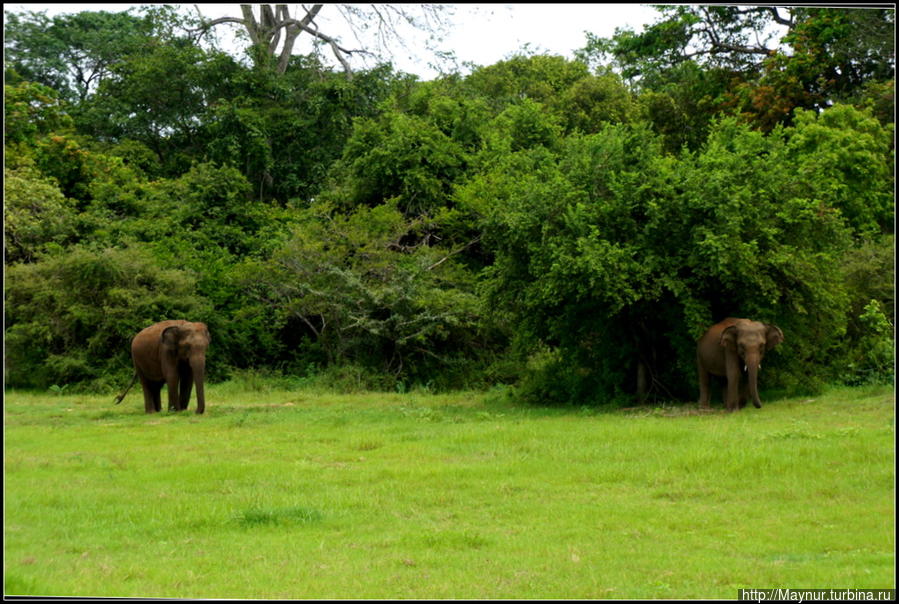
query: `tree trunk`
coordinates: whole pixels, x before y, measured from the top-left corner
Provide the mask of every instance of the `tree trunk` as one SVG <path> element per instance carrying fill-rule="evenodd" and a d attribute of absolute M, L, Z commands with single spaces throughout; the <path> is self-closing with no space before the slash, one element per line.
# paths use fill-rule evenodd
<path fill-rule="evenodd" d="M 275 67 L 278 74 L 285 73 L 296 39 L 301 33 L 305 32 L 328 43 L 348 74 L 352 75 L 344 55 L 351 52 L 340 47 L 334 39 L 320 32 L 311 24 L 322 8 L 322 4 L 314 4 L 300 20 L 290 17 L 287 5 L 283 4 L 274 5 L 264 4 L 259 6 L 259 20 L 257 21 L 253 13 L 253 5 L 241 4 L 242 18 L 226 17 L 214 20 L 202 27 L 207 28 L 222 23 L 238 23 L 244 26 L 248 33 L 254 49 L 253 58 L 257 67 L 267 68 L 269 62 L 276 58 Z M 284 34 L 283 45 L 279 53 L 278 47 L 281 42 L 282 30 Z"/>

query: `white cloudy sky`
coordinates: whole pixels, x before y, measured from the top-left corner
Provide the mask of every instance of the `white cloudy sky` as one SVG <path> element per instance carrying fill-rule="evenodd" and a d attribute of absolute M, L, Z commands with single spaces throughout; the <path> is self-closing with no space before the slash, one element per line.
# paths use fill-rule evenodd
<path fill-rule="evenodd" d="M 616 27 L 630 27 L 638 31 L 646 24 L 654 22 L 659 13 L 647 5 L 633 4 L 463 4 L 453 5 L 454 16 L 450 20 L 451 26 L 439 48 L 453 52 L 460 63 L 469 62 L 480 65 L 491 65 L 527 45 L 533 50 L 571 57 L 574 50 L 585 46 L 585 31 L 604 37 L 612 36 Z M 17 12 L 21 10 L 47 11 L 50 15 L 88 10 L 120 11 L 136 5 L 128 4 L 6 4 L 4 9 Z M 435 74 L 429 67 L 429 55 L 424 50 L 418 51 L 414 42 L 409 48 L 395 48 L 393 60 L 398 69 L 418 74 L 425 79 Z M 317 20 L 321 31 L 328 33 L 337 31 L 336 36 L 349 47 L 354 47 L 354 40 L 349 32 L 341 32 L 335 20 L 329 27 L 329 17 L 337 17 L 337 11 L 325 5 Z M 239 4 L 198 4 L 206 17 L 240 16 Z M 240 26 L 228 25 L 220 28 L 220 39 L 227 44 L 226 31 Z M 300 5 L 290 5 L 292 15 Z M 192 9 L 193 5 L 186 3 L 183 7 Z M 296 51 L 305 52 L 298 45 Z"/>

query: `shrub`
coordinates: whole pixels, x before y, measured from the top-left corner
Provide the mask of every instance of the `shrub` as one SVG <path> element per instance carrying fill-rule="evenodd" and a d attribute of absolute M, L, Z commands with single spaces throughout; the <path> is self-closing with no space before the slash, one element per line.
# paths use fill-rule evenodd
<path fill-rule="evenodd" d="M 95 250 L 85 246 L 77 246 L 68 250 L 44 254 L 34 264 L 20 264 L 8 268 L 5 283 L 7 385 L 15 387 L 46 387 L 79 382 L 86 386 L 108 384 L 110 379 L 124 381 L 131 370 L 130 339 L 141 329 L 160 320 L 176 318 L 204 321 L 210 306 L 195 293 L 195 278 L 187 272 L 163 268 L 145 248 L 136 246 L 124 249 Z"/>
<path fill-rule="evenodd" d="M 283 322 L 290 322 L 321 349 L 323 365 L 345 364 L 357 365 L 414 381 L 415 376 L 446 364 L 452 358 L 477 348 L 478 307 L 471 275 L 454 261 L 452 251 L 426 245 L 415 233 L 420 222 L 407 220 L 393 203 L 370 208 L 362 207 L 348 216 L 333 212 L 329 207 L 317 206 L 300 213 L 299 223 L 286 243 L 270 260 L 247 269 L 246 283 L 256 296 L 274 309 Z"/>
<path fill-rule="evenodd" d="M 24 167 L 16 170 L 4 169 L 4 225 L 6 262 L 11 263 L 34 260 L 36 254 L 48 244 L 55 243 L 63 243 L 75 236 L 75 212 L 74 203 L 66 198 L 52 180 L 42 177 L 35 169 Z"/>
<path fill-rule="evenodd" d="M 857 317 L 862 329 L 860 335 L 851 345 L 845 357 L 844 366 L 840 377 L 843 382 L 850 385 L 869 384 L 893 384 L 895 380 L 895 341 L 894 326 L 887 318 L 878 300 L 871 300 L 864 308 L 863 313 Z"/>

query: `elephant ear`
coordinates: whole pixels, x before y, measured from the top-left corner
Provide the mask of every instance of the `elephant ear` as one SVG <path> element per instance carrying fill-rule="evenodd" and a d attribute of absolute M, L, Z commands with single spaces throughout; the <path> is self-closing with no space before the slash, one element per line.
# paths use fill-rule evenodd
<path fill-rule="evenodd" d="M 735 351 L 736 347 L 737 329 L 735 325 L 732 325 L 723 330 L 720 339 L 720 345 L 728 350 Z"/>
<path fill-rule="evenodd" d="M 166 328 L 161 335 L 161 342 L 167 350 L 176 351 L 178 346 L 178 342 L 180 338 L 180 329 L 177 325 Z"/>
<path fill-rule="evenodd" d="M 768 324 L 770 325 L 766 325 L 766 350 L 770 350 L 784 341 L 784 337 L 782 331 L 777 326 Z"/>

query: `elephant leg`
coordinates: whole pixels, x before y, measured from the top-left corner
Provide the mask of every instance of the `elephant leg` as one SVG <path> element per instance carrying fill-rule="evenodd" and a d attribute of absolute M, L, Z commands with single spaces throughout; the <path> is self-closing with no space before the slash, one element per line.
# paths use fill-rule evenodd
<path fill-rule="evenodd" d="M 156 412 L 162 412 L 161 393 L 163 385 L 164 384 L 160 383 L 155 386 L 154 391 L 154 407 Z"/>
<path fill-rule="evenodd" d="M 149 414 L 161 411 L 161 403 L 160 399 L 162 383 L 150 381 L 143 377 L 141 377 L 141 383 L 144 396 L 145 408 L 145 412 Z"/>
<path fill-rule="evenodd" d="M 179 396 L 178 371 L 173 370 L 166 375 L 166 383 L 168 391 L 168 411 L 170 412 L 178 410 L 179 400 Z"/>
<path fill-rule="evenodd" d="M 193 386 L 193 373 L 189 365 L 186 364 L 179 367 L 179 403 L 178 410 L 181 411 L 187 410 Z"/>
<path fill-rule="evenodd" d="M 699 378 L 699 386 L 700 392 L 699 403 L 700 407 L 709 408 L 710 398 L 710 373 L 704 369 L 700 363 L 698 368 Z"/>
<path fill-rule="evenodd" d="M 161 393 L 163 385 L 163 382 L 153 383 L 153 403 L 155 412 L 161 412 L 162 408 L 161 399 Z"/>
<path fill-rule="evenodd" d="M 727 411 L 731 412 L 735 411 L 739 408 L 738 393 L 733 392 L 733 390 L 728 384 L 725 402 L 726 407 Z"/>
<path fill-rule="evenodd" d="M 725 400 L 727 411 L 736 411 L 739 407 L 739 402 L 740 376 L 739 369 L 733 370 L 729 366 L 727 373 L 727 382 Z"/>
<path fill-rule="evenodd" d="M 140 379 L 144 398 L 145 408 L 145 413 L 151 414 L 155 412 L 155 408 L 153 402 L 153 396 L 150 383 L 144 378 L 142 376 Z"/>
<path fill-rule="evenodd" d="M 196 414 L 203 414 L 205 410 L 205 394 L 204 390 L 205 366 L 197 368 L 193 368 L 193 376 L 196 382 L 196 397 L 197 401 Z"/>

